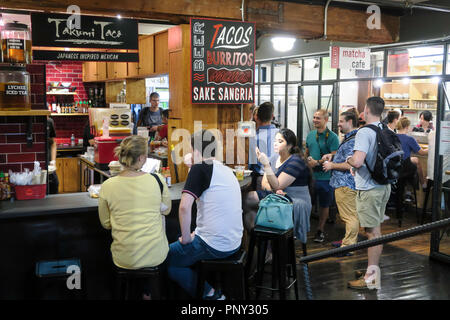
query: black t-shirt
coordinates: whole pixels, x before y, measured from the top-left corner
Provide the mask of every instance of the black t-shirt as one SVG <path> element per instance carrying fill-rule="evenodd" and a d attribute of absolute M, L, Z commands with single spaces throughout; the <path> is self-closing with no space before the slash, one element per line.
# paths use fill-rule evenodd
<path fill-rule="evenodd" d="M 83 136 L 83 148 L 85 152 L 90 145 L 89 142 L 89 140 L 94 139 L 94 135 L 91 134 L 90 129 L 89 123 L 85 126 Z"/>
<path fill-rule="evenodd" d="M 208 164 L 204 162 L 198 164 L 194 164 L 189 172 L 183 191 L 188 193 L 192 195 L 197 200 L 202 194 L 202 193 L 210 187 L 213 171 L 213 164 Z"/>
<path fill-rule="evenodd" d="M 56 133 L 53 119 L 49 118 L 47 120 L 47 142 L 48 140 L 47 149 L 47 161 L 49 162 L 51 159 L 51 147 L 53 143 L 57 143 L 54 140 L 55 136 L 56 138 Z"/>

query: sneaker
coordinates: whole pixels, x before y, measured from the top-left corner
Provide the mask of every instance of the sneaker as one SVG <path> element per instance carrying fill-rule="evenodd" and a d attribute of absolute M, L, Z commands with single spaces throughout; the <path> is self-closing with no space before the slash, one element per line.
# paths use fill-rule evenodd
<path fill-rule="evenodd" d="M 204 300 L 224 300 L 227 298 L 222 294 L 221 290 L 215 290 L 213 295 L 207 296 L 204 297 Z"/>
<path fill-rule="evenodd" d="M 362 277 L 358 279 L 353 281 L 348 281 L 348 287 L 353 289 L 362 290 L 367 290 L 369 289 L 365 280 L 364 277 Z"/>
<path fill-rule="evenodd" d="M 325 235 L 323 231 L 318 230 L 315 237 L 313 241 L 319 243 L 323 243 L 325 239 Z"/>
<path fill-rule="evenodd" d="M 342 240 L 338 241 L 335 241 L 331 243 L 332 247 L 337 248 L 341 247 L 342 243 Z"/>
<path fill-rule="evenodd" d="M 360 279 L 358 278 L 364 277 L 365 273 L 365 270 L 355 270 L 355 279 Z"/>

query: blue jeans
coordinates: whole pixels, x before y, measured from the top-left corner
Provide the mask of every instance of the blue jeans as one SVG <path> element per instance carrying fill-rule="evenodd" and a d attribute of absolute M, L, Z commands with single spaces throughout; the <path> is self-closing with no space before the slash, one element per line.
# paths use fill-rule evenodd
<path fill-rule="evenodd" d="M 196 297 L 197 278 L 197 274 L 190 266 L 194 265 L 197 261 L 211 259 L 222 259 L 227 257 L 238 251 L 239 248 L 226 252 L 222 252 L 214 249 L 206 244 L 199 236 L 195 235 L 194 240 L 190 243 L 184 245 L 177 241 L 170 244 L 168 256 L 168 272 L 169 278 L 176 282 L 188 293 L 193 297 Z M 205 282 L 204 295 L 206 295 L 212 288 L 207 282 Z"/>

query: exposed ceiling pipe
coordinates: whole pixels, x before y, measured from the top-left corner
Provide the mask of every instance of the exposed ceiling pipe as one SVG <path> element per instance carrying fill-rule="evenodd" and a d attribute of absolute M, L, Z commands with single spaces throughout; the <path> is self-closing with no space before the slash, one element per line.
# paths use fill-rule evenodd
<path fill-rule="evenodd" d="M 328 0 L 325 7 L 324 20 L 324 31 L 323 40 L 326 40 L 327 38 L 327 28 L 328 12 L 328 8 L 330 4 L 333 0 Z"/>
<path fill-rule="evenodd" d="M 379 5 L 377 6 L 383 5 L 400 8 L 407 9 L 418 9 L 441 12 L 450 13 L 450 9 L 445 7 L 430 5 L 417 4 L 413 4 L 407 1 L 403 2 L 386 1 L 380 2 L 371 2 L 355 0 L 334 0 L 335 2 L 348 3 L 368 5 Z"/>

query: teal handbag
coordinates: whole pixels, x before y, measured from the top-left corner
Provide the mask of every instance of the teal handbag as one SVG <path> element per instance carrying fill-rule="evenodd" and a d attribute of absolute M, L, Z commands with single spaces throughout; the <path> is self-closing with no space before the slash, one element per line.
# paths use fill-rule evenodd
<path fill-rule="evenodd" d="M 293 228 L 293 206 L 292 202 L 286 197 L 281 195 L 275 194 L 270 194 L 260 201 L 255 223 L 255 226 L 259 226 L 278 229 L 287 230 Z"/>

